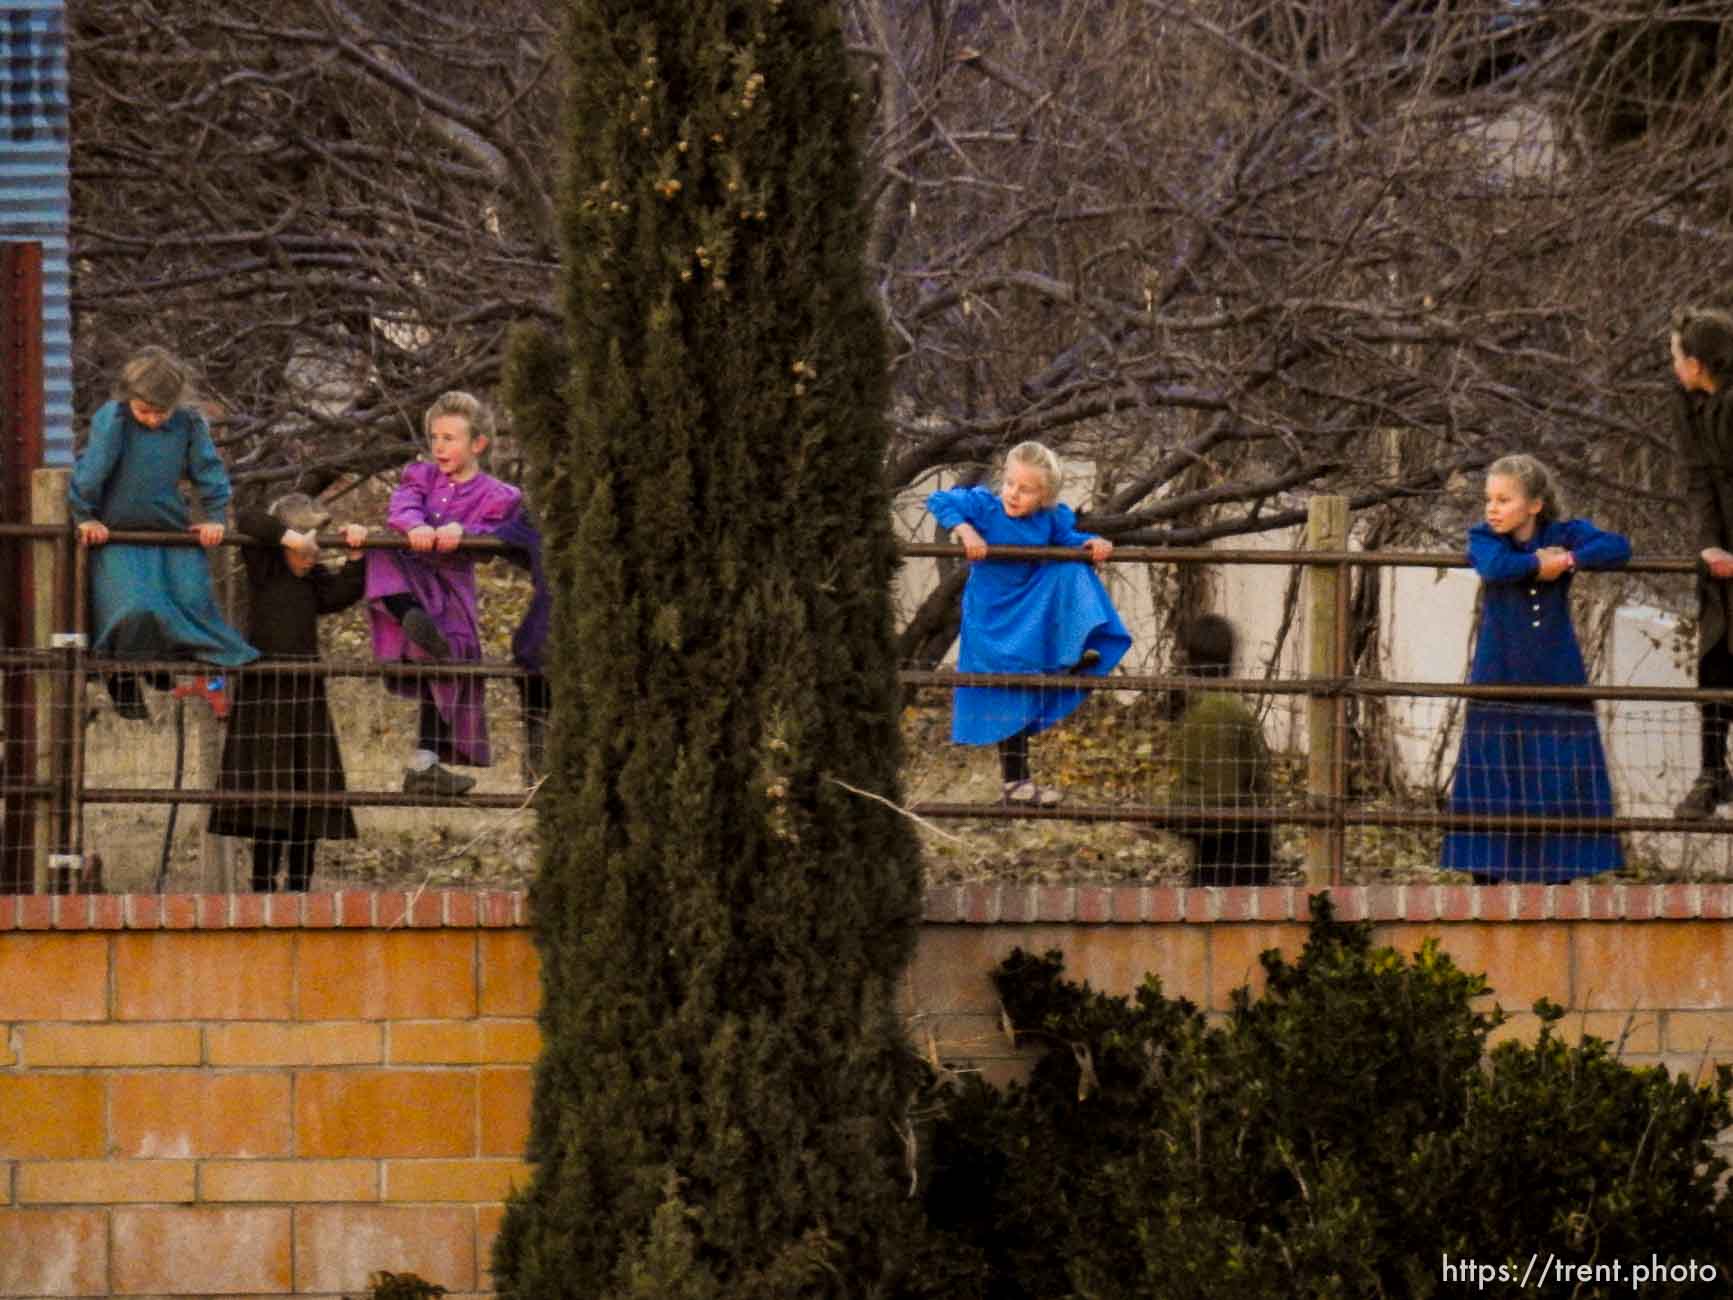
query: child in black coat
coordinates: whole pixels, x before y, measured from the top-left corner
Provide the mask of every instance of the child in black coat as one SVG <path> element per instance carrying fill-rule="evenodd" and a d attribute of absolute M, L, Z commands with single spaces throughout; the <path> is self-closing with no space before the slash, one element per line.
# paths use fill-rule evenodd
<path fill-rule="evenodd" d="M 1680 459 L 1685 469 L 1686 520 L 1699 554 L 1697 589 L 1699 638 L 1697 684 L 1702 689 L 1733 688 L 1733 619 L 1730 615 L 1729 583 L 1733 578 L 1733 388 L 1733 316 L 1715 309 L 1683 308 L 1673 318 L 1670 344 L 1678 390 L 1677 427 Z M 1718 701 L 1701 705 L 1699 772 L 1691 789 L 1675 809 L 1676 818 L 1712 818 L 1717 807 L 1733 799 L 1733 777 L 1727 767 L 1727 738 L 1733 707 Z"/>
<path fill-rule="evenodd" d="M 316 534 L 330 516 L 305 494 L 292 494 L 274 503 L 269 514 L 250 510 L 238 515 L 239 530 L 262 544 L 243 548 L 250 598 L 249 638 L 266 661 L 315 660 L 319 657 L 317 618 L 347 608 L 363 596 L 366 566 L 356 562 L 366 529 L 356 524 L 345 531 L 352 561 L 336 573 L 318 565 Z M 232 672 L 232 707 L 217 786 L 218 791 L 331 794 L 346 789 L 341 754 L 329 710 L 324 676 L 313 671 L 269 674 Z M 214 804 L 209 822 L 210 832 L 253 840 L 252 889 L 270 892 L 287 857 L 286 889 L 309 890 L 318 839 L 354 839 L 358 833 L 351 810 L 338 804 L 275 799 Z"/>

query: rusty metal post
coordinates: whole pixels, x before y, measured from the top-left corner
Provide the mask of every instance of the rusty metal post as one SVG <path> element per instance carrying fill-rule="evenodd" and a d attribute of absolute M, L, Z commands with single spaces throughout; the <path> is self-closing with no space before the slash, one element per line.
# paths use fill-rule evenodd
<path fill-rule="evenodd" d="M 1310 806 L 1332 813 L 1325 823 L 1308 827 L 1305 874 L 1307 889 L 1321 889 L 1341 879 L 1345 854 L 1345 738 L 1343 731 L 1345 699 L 1339 691 L 1330 694 L 1311 693 L 1307 705 L 1308 791 Z M 1345 617 L 1347 574 L 1341 564 L 1312 564 L 1307 571 L 1308 676 L 1340 683 L 1344 673 Z M 1340 553 L 1347 550 L 1348 510 L 1345 497 L 1316 496 L 1308 507 L 1307 551 Z"/>
<path fill-rule="evenodd" d="M 31 473 L 42 464 L 44 437 L 44 409 L 42 343 L 43 291 L 43 251 L 40 242 L 0 243 L 0 425 L 0 519 L 19 522 L 31 517 Z M 40 720 L 30 676 L 22 668 L 6 672 L 0 686 L 0 732 L 5 738 L 0 777 L 7 785 L 25 785 L 35 776 Z M 37 853 L 34 797 L 6 796 L 0 818 L 0 893 L 22 893 L 31 890 Z M 0 609 L 0 644 L 20 647 L 40 644 L 31 639 L 30 611 L 34 605 L 32 563 L 36 550 L 20 540 L 0 544 L 0 566 L 11 594 Z"/>

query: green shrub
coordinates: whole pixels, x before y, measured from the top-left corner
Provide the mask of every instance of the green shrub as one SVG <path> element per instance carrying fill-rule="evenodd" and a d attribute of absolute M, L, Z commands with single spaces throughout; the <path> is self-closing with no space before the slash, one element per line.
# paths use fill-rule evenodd
<path fill-rule="evenodd" d="M 1534 1251 L 1574 1264 L 1667 1260 L 1715 1266 L 1719 1280 L 1659 1293 L 1721 1295 L 1733 1264 L 1733 1202 L 1716 1199 L 1716 1181 L 1728 1166 L 1709 1145 L 1729 1121 L 1733 1071 L 1723 1066 L 1702 1089 L 1657 1069 L 1626 1068 L 1599 1039 L 1568 1046 L 1555 1033 L 1561 1010 L 1542 1001 L 1539 1041 L 1485 1047 L 1503 1012 L 1476 1010 L 1486 980 L 1459 969 L 1429 941 L 1413 958 L 1372 945 L 1369 925 L 1337 923 L 1320 895 L 1308 940 L 1296 962 L 1264 953 L 1267 991 L 1255 1000 L 1240 990 L 1223 1025 L 1211 1026 L 1191 1003 L 1165 998 L 1153 978 L 1133 998 L 1111 997 L 1063 980 L 1060 958 L 1016 953 L 994 974 L 1010 1022 L 1045 1049 L 1028 1082 L 998 1093 L 974 1081 L 952 1089 L 933 1139 L 927 1201 L 931 1222 L 975 1268 L 973 1294 L 991 1300 L 1142 1297 L 1423 1297 L 1462 1289 L 1442 1279 L 1443 1260 L 1514 1266 L 1518 1277 Z M 1576 1295 L 1629 1294 L 1626 1281 Z"/>
<path fill-rule="evenodd" d="M 388 1271 L 381 1270 L 369 1276 L 369 1287 L 363 1300 L 435 1300 L 448 1294 L 447 1288 L 428 1282 L 413 1273 L 394 1274 Z"/>

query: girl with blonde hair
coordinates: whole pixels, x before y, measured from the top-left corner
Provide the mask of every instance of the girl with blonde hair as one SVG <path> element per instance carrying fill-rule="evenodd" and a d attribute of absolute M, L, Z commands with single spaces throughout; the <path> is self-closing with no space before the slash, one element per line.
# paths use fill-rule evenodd
<path fill-rule="evenodd" d="M 973 566 L 964 590 L 959 669 L 966 672 L 1107 674 L 1119 661 L 1132 643 L 1100 578 L 1087 565 L 1063 561 L 992 560 L 991 546 L 1082 547 L 1096 566 L 1104 563 L 1113 550 L 1110 540 L 1078 530 L 1072 508 L 1057 502 L 1063 475 L 1058 457 L 1041 443 L 1023 442 L 1008 452 L 997 493 L 980 486 L 932 492 L 927 503 L 937 523 L 953 532 Z M 997 744 L 1001 763 L 1002 797 L 1005 802 L 1049 807 L 1063 799 L 1062 791 L 1033 781 L 1028 748 L 1029 737 L 1058 723 L 1078 707 L 1086 692 L 1013 686 L 959 688 L 954 694 L 952 737 L 961 744 Z"/>

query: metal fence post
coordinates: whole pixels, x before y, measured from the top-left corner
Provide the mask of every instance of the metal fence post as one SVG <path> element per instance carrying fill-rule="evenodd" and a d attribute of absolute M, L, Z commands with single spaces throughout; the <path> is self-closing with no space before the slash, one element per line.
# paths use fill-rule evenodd
<path fill-rule="evenodd" d="M 42 335 L 43 305 L 42 245 L 38 241 L 0 243 L 0 520 L 23 521 L 31 517 L 30 473 L 42 463 L 44 426 Z M 7 784 L 26 785 L 34 780 L 44 721 L 36 706 L 36 690 L 26 671 L 14 667 L 0 676 L 0 732 L 4 732 L 0 773 Z M 26 893 L 33 887 L 36 861 L 36 809 L 33 796 L 11 795 L 0 800 L 0 893 Z M 5 574 L 8 597 L 0 611 L 0 644 L 18 648 L 33 644 L 30 618 L 33 605 L 32 548 L 21 540 L 0 542 L 0 571 Z"/>
<path fill-rule="evenodd" d="M 1340 879 L 1345 857 L 1344 804 L 1345 749 L 1343 696 L 1339 692 L 1329 695 L 1311 694 L 1307 703 L 1308 791 L 1310 805 L 1333 813 L 1329 823 L 1308 827 L 1305 875 L 1308 889 L 1324 888 Z M 1344 676 L 1345 610 L 1348 575 L 1342 565 L 1314 564 L 1308 567 L 1308 676 L 1339 681 Z M 1348 503 L 1341 496 L 1314 496 L 1308 508 L 1307 550 L 1318 552 L 1346 552 L 1348 536 Z"/>
<path fill-rule="evenodd" d="M 70 813 L 64 802 L 72 796 L 64 781 L 65 745 L 70 744 L 67 711 L 77 707 L 61 671 L 35 674 L 33 687 L 40 742 L 36 754 L 34 780 L 55 790 L 54 800 L 37 802 L 34 831 L 37 892 L 47 892 L 50 884 L 50 858 L 66 851 L 62 832 L 63 816 Z M 56 636 L 69 632 L 70 593 L 73 577 L 68 564 L 69 550 L 64 537 L 31 542 L 34 574 L 32 647 L 40 650 L 52 647 Z M 67 496 L 70 472 L 63 469 L 37 469 L 31 476 L 31 519 L 33 524 L 67 526 L 70 517 Z"/>

